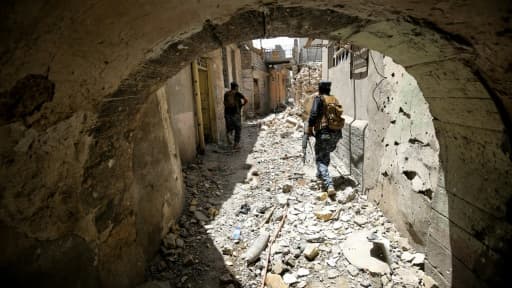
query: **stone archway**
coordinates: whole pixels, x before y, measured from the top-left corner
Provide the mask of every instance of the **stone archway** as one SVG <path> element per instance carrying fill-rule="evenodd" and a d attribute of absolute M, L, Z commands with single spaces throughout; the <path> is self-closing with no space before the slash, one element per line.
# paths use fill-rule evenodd
<path fill-rule="evenodd" d="M 155 240 L 139 240 L 136 227 L 144 213 L 134 204 L 139 198 L 135 187 L 148 175 L 135 173 L 138 146 L 137 133 L 144 127 L 148 98 L 162 83 L 197 56 L 228 43 L 260 37 L 291 35 L 333 39 L 349 39 L 391 56 L 416 78 L 430 106 L 439 140 L 444 174 L 445 196 L 431 205 L 444 217 L 436 218 L 440 227 L 449 227 L 451 232 L 431 245 L 464 246 L 450 254 L 440 256 L 438 269 L 452 272 L 443 276 L 458 281 L 474 279 L 492 282 L 500 262 L 510 251 L 506 243 L 510 240 L 510 163 L 502 147 L 505 126 L 510 127 L 510 48 L 512 44 L 507 27 L 510 16 L 510 4 L 495 1 L 484 6 L 477 1 L 467 1 L 457 7 L 443 3 L 435 5 L 410 1 L 370 3 L 330 1 L 275 2 L 271 1 L 226 1 L 179 4 L 167 1 L 155 1 L 143 4 L 115 1 L 90 5 L 60 2 L 37 6 L 27 2 L 7 3 L 2 16 L 8 45 L 2 48 L 2 81 L 0 89 L 6 91 L 27 74 L 40 74 L 56 85 L 51 100 L 41 100 L 36 109 L 2 119 L 4 132 L 9 140 L 1 155 L 9 155 L 16 147 L 18 153 L 33 154 L 34 163 L 24 164 L 25 154 L 7 160 L 1 171 L 2 178 L 7 180 L 2 190 L 6 196 L 2 206 L 2 221 L 13 242 L 22 239 L 7 259 L 18 257 L 28 247 L 34 250 L 55 245 L 75 235 L 81 236 L 70 249 L 85 251 L 83 264 L 73 272 L 88 267 L 102 285 L 129 285 L 141 279 L 140 263 L 155 249 Z M 158 235 L 179 212 L 179 194 L 158 216 L 151 233 Z M 171 150 L 163 162 L 173 163 L 166 170 L 174 176 L 179 169 L 178 160 Z M 36 214 L 49 215 L 46 225 L 57 227 L 49 232 L 39 221 L 29 221 Z M 33 208 L 29 202 L 50 199 L 49 204 Z M 484 263 L 497 263 L 492 269 L 481 269 Z M 6 101 L 1 100 L 15 108 L 28 106 Z M 160 144 L 172 146 L 173 140 L 167 138 Z M 16 89 L 11 89 L 3 95 L 16 96 Z M 21 84 L 32 88 L 34 82 L 26 81 Z M 475 9 L 482 15 L 478 18 L 472 17 Z M 49 263 L 41 269 L 57 269 Z M 46 154 L 36 151 L 51 146 Z M 17 146 L 28 137 L 28 145 Z M 18 213 L 27 206 L 30 213 Z M 79 161 L 67 161 L 74 156 Z M 68 135 L 64 142 L 59 136 Z"/>

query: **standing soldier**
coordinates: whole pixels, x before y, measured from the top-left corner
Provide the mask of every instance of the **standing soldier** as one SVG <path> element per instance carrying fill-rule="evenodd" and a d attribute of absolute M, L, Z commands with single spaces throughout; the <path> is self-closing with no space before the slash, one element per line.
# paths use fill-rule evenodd
<path fill-rule="evenodd" d="M 231 90 L 227 91 L 224 95 L 224 114 L 226 126 L 226 135 L 228 144 L 232 144 L 229 135 L 233 130 L 235 132 L 234 139 L 233 150 L 240 150 L 240 145 L 241 125 L 241 111 L 242 107 L 248 103 L 248 99 L 242 94 L 238 90 L 239 85 L 235 82 L 231 82 Z"/>
<path fill-rule="evenodd" d="M 335 96 L 330 95 L 331 82 L 327 81 L 320 81 L 319 86 L 319 94 L 314 97 L 308 122 L 307 135 L 315 137 L 315 158 L 317 169 L 316 177 L 323 182 L 324 189 L 327 188 L 327 192 L 330 197 L 334 197 L 336 194 L 332 179 L 329 174 L 328 169 L 330 162 L 330 153 L 335 150 L 338 142 L 342 137 L 342 130 L 344 123 L 344 119 L 342 116 L 343 110 Z"/>

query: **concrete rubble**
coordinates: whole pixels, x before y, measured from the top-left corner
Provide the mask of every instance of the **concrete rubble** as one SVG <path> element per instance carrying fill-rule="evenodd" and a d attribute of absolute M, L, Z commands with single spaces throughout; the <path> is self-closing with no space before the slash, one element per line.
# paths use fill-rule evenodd
<path fill-rule="evenodd" d="M 363 284 L 367 287 L 424 287 L 425 281 L 431 287 L 435 287 L 430 278 L 425 278 L 423 271 L 424 255 L 415 252 L 377 207 L 358 192 L 361 187 L 337 186 L 337 200 L 318 196 L 321 191 L 315 183 L 313 160 L 302 163 L 301 137 L 303 133 L 299 109 L 290 109 L 246 124 L 243 129 L 245 146 L 252 136 L 255 140 L 251 147 L 244 146 L 246 155 L 238 154 L 219 148 L 208 153 L 198 163 L 190 165 L 185 169 L 188 206 L 195 209 L 186 209 L 180 220 L 164 239 L 158 259 L 148 272 L 150 280 L 167 280 L 179 287 L 261 287 L 262 275 L 267 274 L 265 287 L 359 287 Z M 391 267 L 371 252 L 373 245 L 368 239 L 372 232 L 389 241 L 389 252 L 392 263 Z M 224 278 L 218 280 L 221 286 L 209 286 L 199 282 L 201 273 Z M 269 235 L 273 235 L 284 216 L 284 225 L 271 246 L 265 248 Z M 250 261 L 245 261 L 251 245 L 262 243 L 251 256 Z M 232 235 L 236 226 L 240 226 L 240 237 L 233 240 Z M 264 261 L 270 250 L 270 261 L 266 270 Z M 219 212 L 211 214 L 206 212 L 213 209 Z M 347 180 L 336 183 L 352 183 Z M 283 132 L 289 136 L 282 139 Z M 333 172 L 335 178 L 342 176 Z M 244 213 L 239 212 L 244 207 Z"/>

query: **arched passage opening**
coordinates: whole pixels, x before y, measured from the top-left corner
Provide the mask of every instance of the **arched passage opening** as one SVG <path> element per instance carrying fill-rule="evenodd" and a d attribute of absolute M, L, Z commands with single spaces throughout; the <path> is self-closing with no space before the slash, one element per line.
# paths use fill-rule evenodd
<path fill-rule="evenodd" d="M 506 3 L 497 2 L 480 10 L 499 39 L 487 51 L 482 47 L 485 36 L 470 36 L 469 28 L 477 32 L 487 28 L 467 12 L 478 6 L 476 2 L 457 8 L 441 5 L 434 10 L 415 3 L 361 5 L 324 2 L 313 8 L 314 3 L 303 3 L 299 6 L 252 3 L 210 3 L 205 6 L 193 3 L 176 7 L 174 3 L 153 3 L 140 7 L 112 2 L 86 7 L 55 3 L 48 7 L 28 8 L 24 3 L 7 5 L 6 27 L 14 27 L 21 22 L 20 29 L 35 37 L 30 39 L 15 37 L 13 32 L 7 32 L 6 39 L 12 39 L 3 50 L 2 62 L 7 68 L 2 73 L 2 90 L 15 97 L 14 83 L 28 74 L 41 74 L 56 85 L 51 99 L 5 117 L 3 131 L 8 136 L 3 155 L 11 154 L 2 167 L 4 194 L 2 220 L 10 249 L 6 263 L 22 255 L 23 247 L 30 247 L 34 253 L 42 246 L 44 252 L 68 242 L 71 251 L 80 251 L 83 265 L 75 270 L 86 267 L 104 284 L 131 286 L 132 279 L 120 280 L 122 275 L 135 270 L 133 281 L 140 279 L 142 263 L 158 241 L 158 236 L 179 213 L 181 195 L 158 192 L 156 202 L 165 201 L 157 216 L 142 216 L 152 214 L 137 206 L 141 195 L 137 189 L 145 181 L 157 191 L 179 187 L 179 159 L 173 152 L 171 136 L 158 137 L 162 151 L 168 151 L 168 158 L 157 161 L 165 166 L 162 173 L 175 175 L 170 182 L 156 185 L 149 174 L 139 171 L 152 171 L 148 163 L 137 169 L 137 148 L 150 140 L 137 136 L 147 120 L 144 115 L 163 112 L 162 104 L 154 112 L 144 112 L 156 98 L 148 97 L 166 80 L 198 56 L 227 43 L 261 37 L 288 35 L 351 40 L 390 56 L 416 78 L 430 107 L 440 145 L 440 156 L 444 171 L 445 194 L 434 210 L 448 217 L 436 219 L 451 227 L 449 237 L 432 244 L 462 247 L 460 256 L 441 255 L 445 265 L 452 267 L 451 279 L 462 281 L 478 269 L 477 278 L 491 284 L 497 271 L 480 270 L 484 262 L 500 263 L 509 252 L 508 241 L 510 233 L 510 164 L 503 148 L 504 124 L 509 123 L 506 62 L 511 40 L 502 38 L 507 21 L 492 18 L 511 14 Z M 457 9 L 470 28 L 440 20 L 444 13 L 454 13 Z M 125 16 L 117 22 L 108 11 L 111 7 L 121 10 Z M 56 264 L 47 262 L 31 269 L 54 270 Z M 149 227 L 142 227 L 141 219 L 158 219 Z M 7 107 L 19 108 L 19 103 L 6 101 Z M 491 60 L 493 55 L 504 61 L 497 63 Z M 16 146 L 25 138 L 29 145 Z M 33 88 L 29 81 L 19 84 Z M 20 21 L 22 11 L 29 16 Z M 112 28 L 98 31 L 100 25 Z M 33 163 L 23 164 L 28 159 L 35 159 Z M 50 35 L 43 31 L 60 31 Z M 462 233 L 451 234 L 458 228 Z M 33 207 L 32 202 L 44 204 Z M 156 156 L 141 160 L 155 160 Z"/>

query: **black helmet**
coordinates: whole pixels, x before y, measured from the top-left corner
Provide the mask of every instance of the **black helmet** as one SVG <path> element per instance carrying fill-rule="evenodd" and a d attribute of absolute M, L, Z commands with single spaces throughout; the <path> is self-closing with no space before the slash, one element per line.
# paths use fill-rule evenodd
<path fill-rule="evenodd" d="M 331 89 L 331 84 L 333 84 L 329 81 L 323 80 L 321 80 L 318 85 L 320 95 L 321 94 L 329 94 Z"/>
<path fill-rule="evenodd" d="M 229 85 L 231 85 L 231 89 L 235 89 L 235 88 L 239 87 L 238 83 L 234 82 L 230 82 L 232 83 Z"/>

